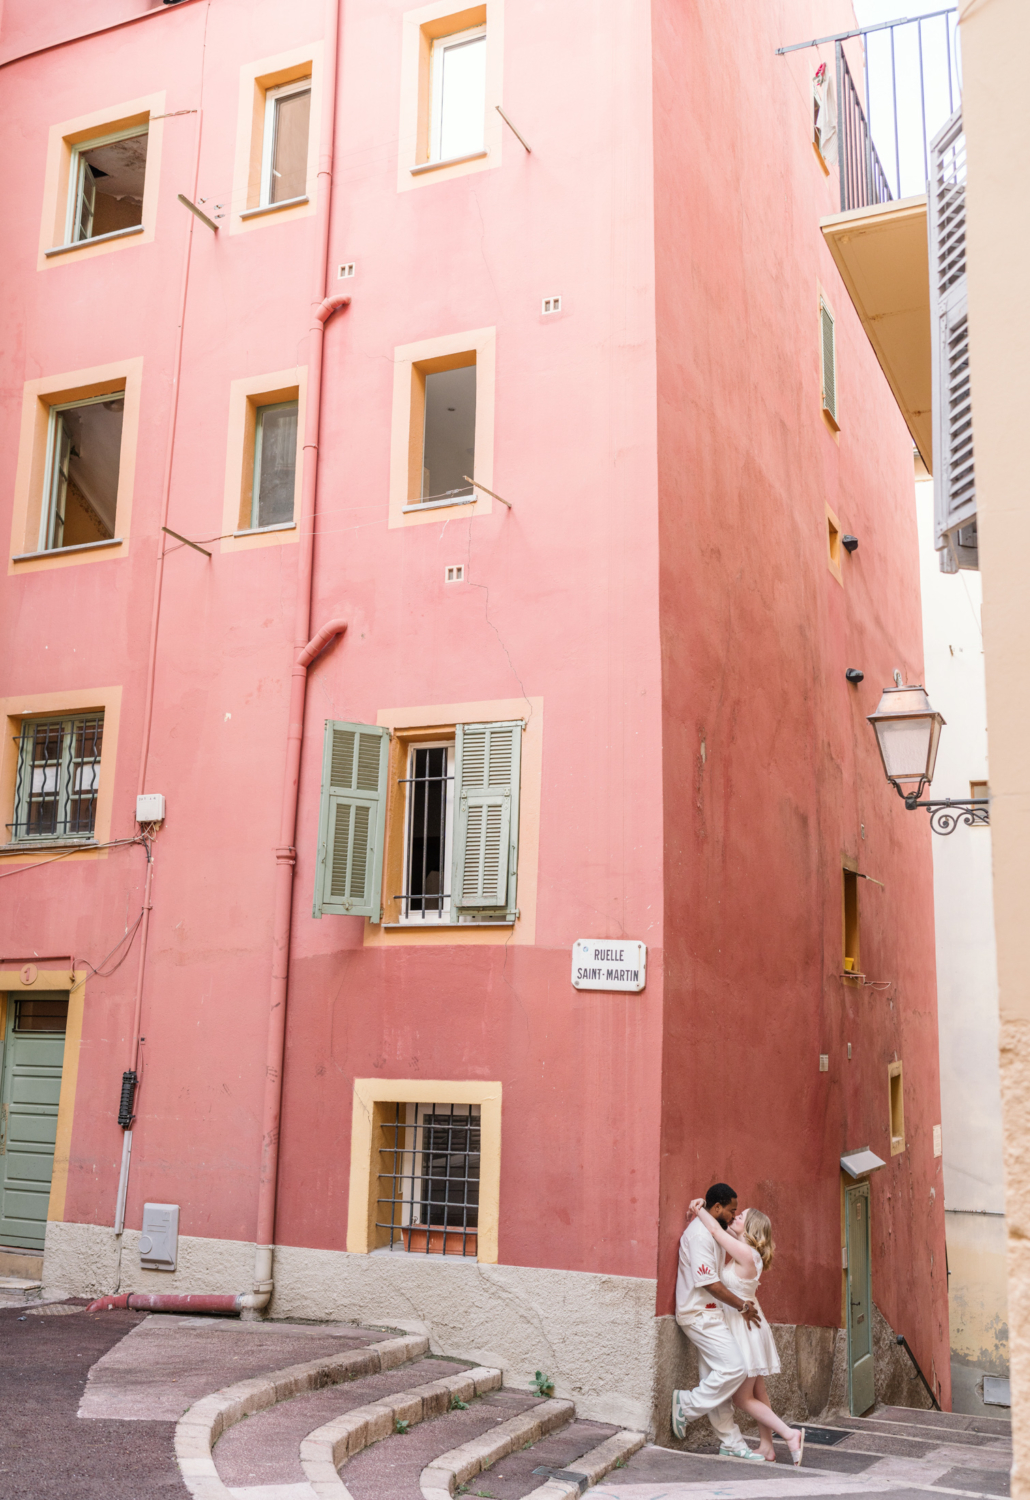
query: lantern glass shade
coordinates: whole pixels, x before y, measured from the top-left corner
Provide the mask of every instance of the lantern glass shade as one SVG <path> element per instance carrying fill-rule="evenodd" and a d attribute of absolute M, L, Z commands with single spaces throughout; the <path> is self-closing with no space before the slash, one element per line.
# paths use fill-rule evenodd
<path fill-rule="evenodd" d="M 945 722 L 940 714 L 933 710 L 924 688 L 920 686 L 902 686 L 885 689 L 876 712 L 868 717 L 875 730 L 886 776 L 892 783 L 911 782 L 926 784 L 932 782 L 941 729 Z"/>

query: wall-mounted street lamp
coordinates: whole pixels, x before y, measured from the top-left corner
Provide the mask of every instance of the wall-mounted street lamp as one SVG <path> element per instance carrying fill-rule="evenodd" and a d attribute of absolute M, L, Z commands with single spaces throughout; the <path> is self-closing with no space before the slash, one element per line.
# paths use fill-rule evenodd
<path fill-rule="evenodd" d="M 922 685 L 903 685 L 897 672 L 895 687 L 885 689 L 875 713 L 867 716 L 875 731 L 886 777 L 904 801 L 907 809 L 924 808 L 929 811 L 931 827 L 937 834 L 951 834 L 960 823 L 968 826 L 989 824 L 989 799 L 946 799 L 942 801 L 919 800 L 923 789 L 932 782 L 941 729 L 946 724 L 941 714 L 934 710 Z"/>

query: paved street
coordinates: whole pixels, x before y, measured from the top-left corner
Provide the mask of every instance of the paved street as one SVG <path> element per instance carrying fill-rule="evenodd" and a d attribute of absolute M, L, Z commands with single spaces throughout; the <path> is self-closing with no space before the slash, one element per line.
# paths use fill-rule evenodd
<path fill-rule="evenodd" d="M 243 1380 L 335 1360 L 353 1350 L 366 1360 L 394 1331 L 341 1325 L 265 1323 L 114 1311 L 89 1314 L 81 1301 L 0 1308 L 0 1499 L 133 1500 L 188 1495 L 175 1452 L 176 1424 L 192 1422 L 201 1399 Z M 811 1433 L 801 1471 L 792 1469 L 782 1449 L 778 1463 L 761 1470 L 709 1454 L 681 1453 L 645 1445 L 589 1491 L 600 1500 L 773 1500 L 887 1494 L 902 1500 L 938 1495 L 1007 1496 L 1010 1449 L 1007 1421 L 886 1407 L 863 1421 L 837 1415 Z M 417 1351 L 395 1367 L 297 1393 L 227 1427 L 212 1451 L 220 1491 L 234 1500 L 315 1500 L 300 1448 L 309 1435 L 348 1412 L 381 1411 L 421 1387 L 470 1373 L 465 1361 L 424 1356 Z M 423 1500 L 429 1465 L 472 1442 L 484 1442 L 513 1419 L 530 1420 L 549 1405 L 536 1394 L 504 1386 L 370 1443 L 343 1463 L 341 1500 Z M 521 1500 L 544 1487 L 540 1500 L 573 1492 L 548 1477 L 548 1471 L 573 1471 L 618 1430 L 576 1417 L 571 1411 L 555 1429 L 529 1444 L 521 1444 L 456 1491 L 497 1500 Z"/>

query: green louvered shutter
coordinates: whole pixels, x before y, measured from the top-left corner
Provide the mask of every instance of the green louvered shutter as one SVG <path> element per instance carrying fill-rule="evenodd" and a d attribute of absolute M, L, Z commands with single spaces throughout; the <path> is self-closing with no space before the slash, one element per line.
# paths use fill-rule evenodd
<path fill-rule="evenodd" d="M 454 857 L 452 876 L 452 903 L 455 913 L 514 920 L 516 913 L 516 890 L 520 765 L 522 721 L 456 726 Z"/>
<path fill-rule="evenodd" d="M 318 850 L 313 915 L 342 914 L 370 917 L 375 923 L 381 920 L 381 893 L 389 740 L 389 730 L 374 726 L 326 720 Z"/>

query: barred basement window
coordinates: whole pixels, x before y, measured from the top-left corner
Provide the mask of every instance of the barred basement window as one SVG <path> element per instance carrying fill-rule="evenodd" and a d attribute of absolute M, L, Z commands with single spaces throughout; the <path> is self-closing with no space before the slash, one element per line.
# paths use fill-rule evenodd
<path fill-rule="evenodd" d="M 480 1106 L 475 1104 L 405 1103 L 381 1105 L 378 1148 L 380 1164 L 376 1216 L 377 1237 L 388 1250 L 475 1257 L 477 1253 L 480 1163 Z"/>
<path fill-rule="evenodd" d="M 15 821 L 9 825 L 12 840 L 69 839 L 93 837 L 98 793 L 104 717 L 102 713 L 58 719 L 24 721 L 18 739 L 18 763 L 15 802 Z"/>

